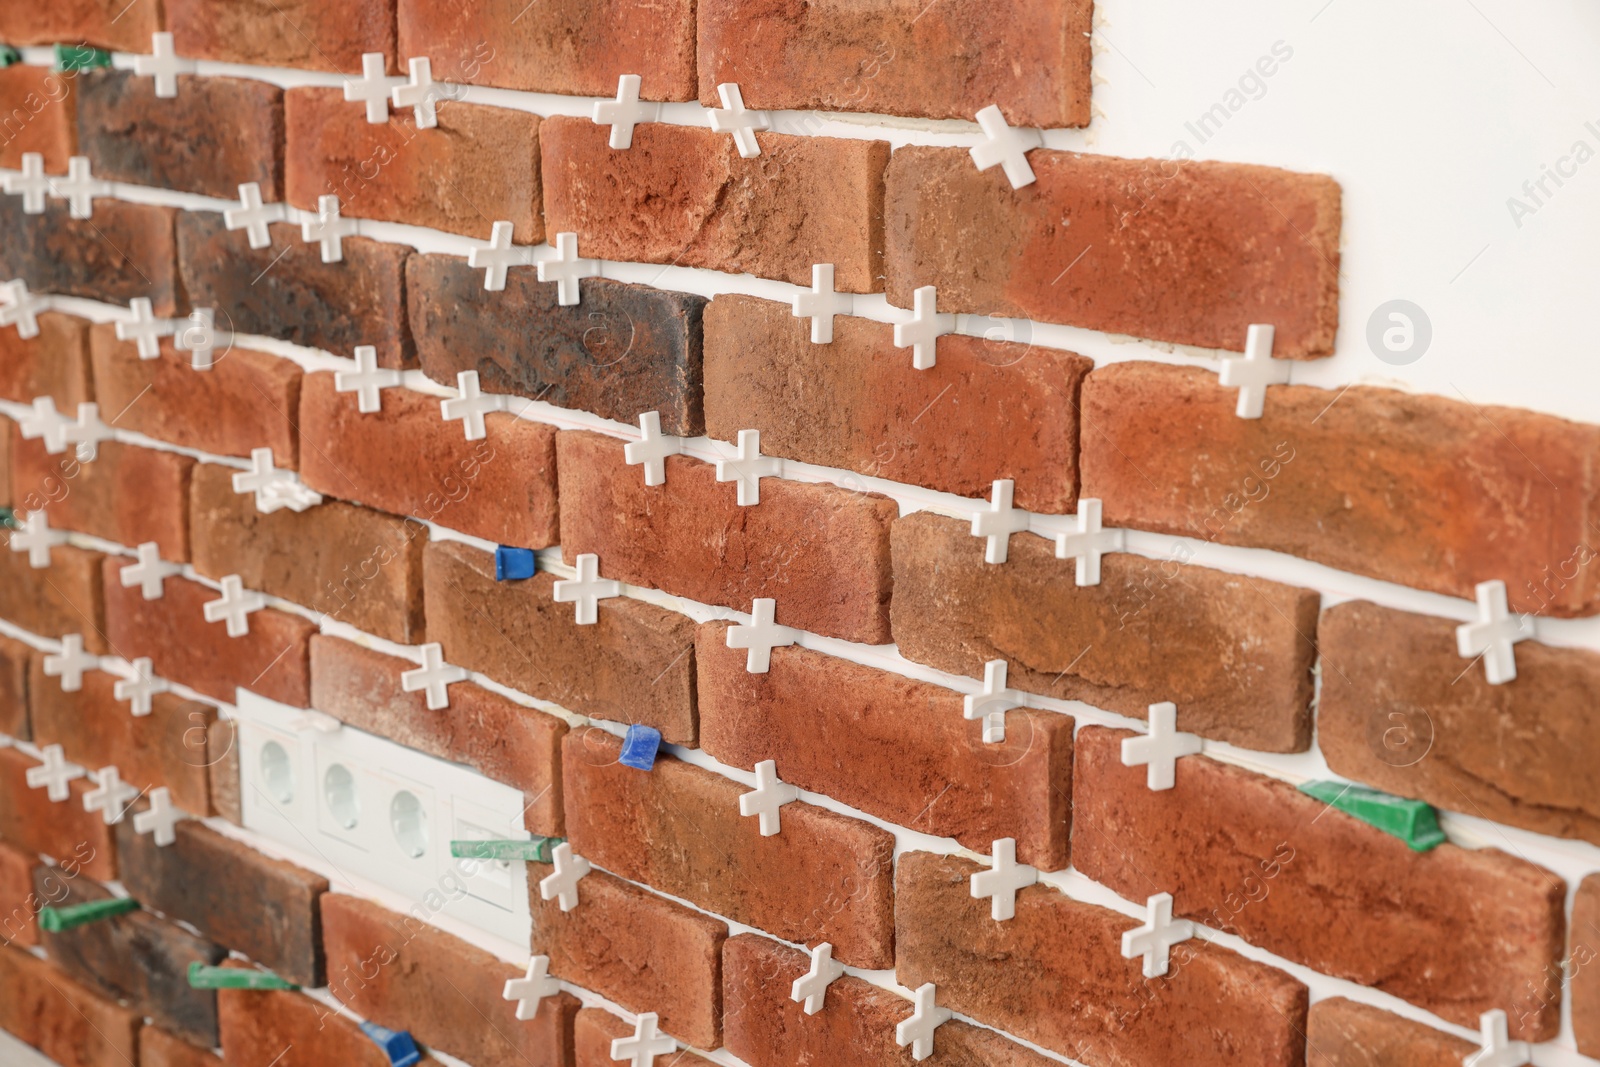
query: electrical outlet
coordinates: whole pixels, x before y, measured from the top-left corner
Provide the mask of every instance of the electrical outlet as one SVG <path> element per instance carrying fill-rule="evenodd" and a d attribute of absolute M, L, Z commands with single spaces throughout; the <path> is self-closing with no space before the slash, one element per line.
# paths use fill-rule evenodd
<path fill-rule="evenodd" d="M 327 733 L 306 722 L 303 712 L 240 689 L 237 710 L 244 826 L 288 847 L 315 857 L 318 866 L 375 882 L 414 901 L 413 915 L 442 912 L 517 944 L 526 944 L 532 934 L 525 863 L 454 858 L 450 854 L 451 839 L 530 839 L 522 824 L 524 799 L 520 791 L 463 768 L 349 726 Z"/>

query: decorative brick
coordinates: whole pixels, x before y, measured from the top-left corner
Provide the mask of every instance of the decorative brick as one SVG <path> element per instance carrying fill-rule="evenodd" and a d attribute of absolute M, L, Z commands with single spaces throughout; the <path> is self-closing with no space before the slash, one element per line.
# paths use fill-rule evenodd
<path fill-rule="evenodd" d="M 333 500 L 298 513 L 285 508 L 265 516 L 257 511 L 253 495 L 233 492 L 231 468 L 202 463 L 194 470 L 191 527 L 195 570 L 214 580 L 237 573 L 245 587 L 285 599 L 388 640 L 415 645 L 423 640 L 421 562 L 428 535 L 425 525 Z"/>
<path fill-rule="evenodd" d="M 42 155 L 45 173 L 66 174 L 70 156 L 76 154 L 75 96 L 71 76 L 46 67 L 17 63 L 0 70 L 0 167 L 19 170 L 24 154 L 36 152 Z"/>
<path fill-rule="evenodd" d="M 0 330 L 0 397 L 26 404 L 39 397 L 52 397 L 59 411 L 71 417 L 76 414 L 78 404 L 95 400 L 89 357 L 89 323 L 75 316 L 53 311 L 37 315 L 39 333 L 35 338 L 24 340 L 15 329 Z"/>
<path fill-rule="evenodd" d="M 190 923 L 204 935 L 246 955 L 290 981 L 309 986 L 323 985 L 323 960 L 318 902 L 329 886 L 325 878 L 287 862 L 274 859 L 192 820 L 177 823 L 175 844 L 158 848 L 151 837 L 134 833 L 131 820 L 125 820 L 115 828 L 122 861 L 121 878 L 130 895 L 170 918 Z"/>
<path fill-rule="evenodd" d="M 222 1060 L 207 1048 L 200 1048 L 154 1025 L 145 1025 L 139 1033 L 139 1064 L 143 1067 L 221 1067 Z"/>
<path fill-rule="evenodd" d="M 94 380 L 103 418 L 115 418 L 117 427 L 178 445 L 220 455 L 248 458 L 253 447 L 271 447 L 276 466 L 291 469 L 297 467 L 298 437 L 294 423 L 301 387 L 302 370 L 291 360 L 243 348 L 231 348 L 205 373 L 195 373 L 189 353 L 176 351 L 169 341 L 161 341 L 159 357 L 148 361 L 138 357 L 135 343 L 116 340 L 114 323 L 94 325 L 90 335 Z"/>
<path fill-rule="evenodd" d="M 996 838 L 1014 837 L 1020 862 L 1055 871 L 1068 866 L 1073 719 L 1057 713 L 1020 709 L 1006 713 L 1006 742 L 985 745 L 982 722 L 963 719 L 963 696 L 959 692 L 797 647 L 774 649 L 767 674 L 748 673 L 745 651 L 726 647 L 727 623 L 708 623 L 699 630 L 696 653 L 702 748 L 721 762 L 749 770 L 765 759 L 775 759 L 780 779 L 911 829 L 956 840 L 976 851 L 987 853 Z"/>
<path fill-rule="evenodd" d="M 14 45 L 48 45 L 58 43 L 86 44 L 107 51 L 148 52 L 152 33 L 161 29 L 161 8 L 158 4 L 138 3 L 130 5 L 124 0 L 64 0 L 60 3 L 38 4 L 7 4 L 0 8 L 0 39 Z"/>
<path fill-rule="evenodd" d="M 458 542 L 430 543 L 424 557 L 428 636 L 442 645 L 446 660 L 584 716 L 657 728 L 669 744 L 696 744 L 694 621 L 668 609 L 626 598 L 610 599 L 599 604 L 596 625 L 576 626 L 573 606 L 553 601 L 553 575 L 542 572 L 525 581 L 496 582 L 493 555 Z"/>
<path fill-rule="evenodd" d="M 763 478 L 758 505 L 738 507 L 734 483 L 717 483 L 714 464 L 682 456 L 666 459 L 667 484 L 648 488 L 640 467 L 625 464 L 623 441 L 589 431 L 567 431 L 557 436 L 563 557 L 570 565 L 580 553 L 597 553 L 602 576 L 748 612 L 754 598 L 774 597 L 779 624 L 873 645 L 888 642 L 890 593 L 889 526 L 899 509 L 889 497 L 830 486 Z"/>
<path fill-rule="evenodd" d="M 1276 324 L 1275 357 L 1302 359 L 1331 355 L 1338 322 L 1340 188 L 1333 178 L 1244 164 L 1179 160 L 1134 160 L 1043 149 L 1028 154 L 1037 182 L 1016 191 L 998 167 L 979 173 L 966 148 L 908 146 L 897 150 L 885 173 L 885 243 L 889 303 L 910 308 L 916 287 L 937 285 L 939 312 L 995 313 L 1209 348 L 1243 350 L 1250 323 Z"/>
<path fill-rule="evenodd" d="M 581 304 L 564 307 L 557 302 L 557 283 L 539 283 L 534 268 L 509 268 L 503 291 L 484 290 L 482 270 L 471 269 L 463 258 L 444 255 L 414 255 L 407 264 L 408 306 L 422 368 L 433 380 L 454 386 L 461 370 L 477 370 L 484 392 L 510 393 L 636 425 L 640 412 L 659 411 L 663 433 L 695 437 L 704 431 L 701 395 L 703 297 L 601 278 L 583 279 Z"/>
<path fill-rule="evenodd" d="M 1512 610 L 1567 616 L 1600 613 L 1600 580 L 1590 563 L 1600 545 L 1589 525 L 1600 503 L 1600 428 L 1533 412 L 1363 386 L 1336 391 L 1303 386 L 1271 386 L 1261 420 L 1236 418 L 1237 390 L 1222 388 L 1206 370 L 1126 362 L 1092 372 L 1082 390 L 1084 494 L 1103 497 L 1105 522 L 1281 551 L 1356 573 L 1469 599 L 1480 580 L 1504 579 Z"/>
<path fill-rule="evenodd" d="M 4 548 L 0 553 L 0 617 L 35 634 L 54 639 L 69 633 L 82 633 L 86 650 L 100 655 L 109 652 L 104 638 L 105 614 L 100 570 L 103 554 L 67 545 L 56 546 L 51 552 L 51 566 L 34 570 L 30 565 L 27 552 L 11 551 L 8 534 Z"/>
<path fill-rule="evenodd" d="M 577 232 L 582 255 L 604 259 L 710 268 L 809 285 L 813 263 L 834 263 L 836 288 L 850 292 L 880 291 L 883 266 L 883 175 L 890 149 L 884 141 L 757 133 L 761 156 L 744 160 L 728 134 L 687 126 L 648 123 L 635 128 L 631 149 L 620 153 L 608 147 L 609 128 L 584 118 L 556 116 L 545 120 L 540 133 L 547 232 Z"/>
<path fill-rule="evenodd" d="M 740 429 L 760 429 L 762 452 L 971 497 L 988 498 L 994 479 L 1013 479 L 1017 507 L 1048 513 L 1072 512 L 1077 498 L 1078 393 L 1092 362 L 1074 354 L 996 338 L 947 335 L 937 340 L 938 362 L 929 371 L 911 372 L 909 352 L 893 347 L 893 326 L 857 317 L 836 318 L 831 345 L 812 344 L 809 319 L 796 319 L 786 304 L 740 295 L 720 295 L 711 303 L 706 323 L 706 433 L 716 439 L 734 441 Z M 1004 425 L 1026 426 L 1027 433 L 996 433 Z"/>
<path fill-rule="evenodd" d="M 542 900 L 537 884 L 554 870 L 549 864 L 527 863 L 533 919 L 532 952 L 550 956 L 549 973 L 601 995 L 631 1012 L 657 1012 L 662 1030 L 699 1048 L 715 1048 L 721 1044 L 721 951 L 728 930 L 724 923 L 596 869 L 580 881 L 580 906 L 563 913 L 558 902 Z"/>
<path fill-rule="evenodd" d="M 20 196 L 0 196 L 0 229 L 7 237 L 0 245 L 0 269 L 7 277 L 25 279 L 32 292 L 76 296 L 124 305 L 137 297 L 150 298 L 154 315 L 167 317 L 189 308 L 178 281 L 174 232 L 175 208 L 96 198 L 92 219 L 72 220 L 66 201 L 50 199 L 41 215 L 27 215 Z"/>
<path fill-rule="evenodd" d="M 981 678 L 986 660 L 1007 659 L 1010 688 L 1083 702 L 1141 718 L 1151 702 L 1176 702 L 1179 729 L 1265 751 L 1302 751 L 1310 744 L 1313 644 L 1319 599 L 1314 591 L 1187 564 L 1182 557 L 1159 560 L 1122 552 L 1104 556 L 1099 585 L 1077 587 L 1074 560 L 1056 560 L 1052 541 L 1033 535 L 1012 536 L 1005 565 L 986 564 L 984 539 L 972 536 L 967 521 L 918 512 L 894 523 L 894 637 L 902 656 L 958 674 Z"/>
<path fill-rule="evenodd" d="M 522 977 L 524 971 L 413 917 L 401 915 L 359 898 L 329 893 L 322 900 L 330 992 L 355 1013 L 394 1030 L 409 1030 L 418 1041 L 481 1067 L 570 1067 L 572 1060 L 572 1024 L 581 1002 L 565 991 L 541 1002 L 533 1021 L 517 1020 L 517 1005 L 502 998 L 505 981 Z"/>
<path fill-rule="evenodd" d="M 316 211 L 319 195 L 338 194 L 342 215 L 418 225 L 486 239 L 493 221 L 510 220 L 517 243 L 536 244 L 543 240 L 545 231 L 540 217 L 539 116 L 527 112 L 440 99 L 435 129 L 417 129 L 411 109 L 401 109 L 384 124 L 368 124 L 363 106 L 345 100 L 339 88 L 305 87 L 286 91 L 286 200 L 295 207 Z"/>
<path fill-rule="evenodd" d="M 569 735 L 564 746 L 563 773 L 566 820 L 572 849 L 607 870 L 792 942 L 829 941 L 840 962 L 871 969 L 893 965 L 893 835 L 869 824 L 800 801 L 783 806 L 781 834 L 761 837 L 756 819 L 740 816 L 738 798 L 750 790 L 745 785 L 663 754 L 647 774 L 618 763 L 620 740 L 593 730 Z"/>
<path fill-rule="evenodd" d="M 971 120 L 981 108 L 997 103 L 1011 124 L 1036 127 L 1086 126 L 1090 121 L 1092 0 L 996 6 L 973 0 L 925 6 L 925 0 L 875 0 L 862 4 L 815 6 L 739 0 L 700 0 L 698 66 L 701 103 L 720 107 L 717 84 L 738 82 L 747 108 L 840 111 Z"/>
<path fill-rule="evenodd" d="M 269 1065 L 273 1067 L 320 1067 L 337 1064 L 341 1067 L 391 1067 L 389 1056 L 353 1022 L 337 1014 L 334 1009 L 302 993 L 286 991 L 221 990 L 217 993 L 224 1060 L 229 1065 Z M 419 1065 L 438 1064 L 434 1058 L 423 1052 Z"/>
<path fill-rule="evenodd" d="M 634 1026 L 602 1009 L 587 1008 L 576 1012 L 573 1043 L 575 1054 L 575 1067 L 615 1067 L 610 1053 L 613 1040 L 631 1038 L 635 1033 Z M 667 1061 L 671 1067 L 714 1067 L 713 1062 L 681 1049 Z"/>
<path fill-rule="evenodd" d="M 1475 1026 L 1482 1011 L 1506 1009 L 1514 1036 L 1536 1041 L 1552 1038 L 1559 1027 L 1560 999 L 1542 1000 L 1533 992 L 1562 956 L 1566 883 L 1553 873 L 1489 847 L 1472 851 L 1449 844 L 1418 854 L 1401 841 L 1302 793 L 1287 783 L 1196 755 L 1180 760 L 1173 790 L 1150 791 L 1144 767 L 1123 767 L 1119 752 L 1128 732 L 1091 726 L 1079 732 L 1076 747 L 1073 860 L 1076 870 L 1131 899 L 1144 900 L 1156 886 L 1174 896 L 1174 912 L 1232 932 L 1259 947 L 1323 973 L 1381 989 L 1460 1025 Z"/>
<path fill-rule="evenodd" d="M 0 749 L 0 838 L 28 852 L 42 854 L 103 882 L 117 877 L 117 854 L 112 833 L 99 814 L 83 810 L 82 797 L 95 786 L 80 778 L 69 783 L 69 797 L 58 803 L 50 801 L 45 790 L 30 788 L 26 783 L 26 772 L 41 763 L 14 749 Z"/>
<path fill-rule="evenodd" d="M 243 826 L 239 748 L 237 741 L 237 720 L 219 720 L 219 726 L 210 732 L 207 739 L 207 748 L 210 755 L 210 793 L 213 807 L 219 816 L 238 826 Z"/>
<path fill-rule="evenodd" d="M 240 4 L 229 0 L 163 0 L 167 27 L 173 32 L 175 51 L 181 56 L 223 62 L 326 71 L 352 75 L 361 70 L 363 53 L 380 52 L 387 56 L 390 72 L 395 71 L 395 6 L 384 0 L 275 0 L 269 5 Z"/>
<path fill-rule="evenodd" d="M 435 77 L 463 83 L 584 96 L 614 96 L 620 74 L 641 75 L 640 96 L 646 100 L 690 101 L 695 95 L 695 14 L 693 0 L 677 0 L 641 5 L 624 0 L 546 0 L 530 7 L 522 0 L 495 0 L 467 5 L 442 5 L 425 0 L 400 0 L 398 7 L 400 55 L 430 57 Z"/>
<path fill-rule="evenodd" d="M 333 372 L 319 372 L 306 376 L 299 412 L 299 431 L 307 443 L 300 471 L 305 483 L 328 496 L 357 501 L 399 515 L 413 516 L 501 544 L 543 548 L 558 541 L 555 428 L 504 413 L 491 413 L 485 417 L 486 438 L 467 442 L 460 423 L 441 419 L 439 398 L 400 388 L 384 390 L 380 412 L 361 414 L 356 393 L 337 393 Z"/>
<path fill-rule="evenodd" d="M 30 646 L 18 640 L 0 635 L 0 733 L 19 740 L 32 740 L 28 702 L 28 682 L 29 666 L 33 651 Z"/>
<path fill-rule="evenodd" d="M 38 944 L 39 936 L 37 921 L 38 912 L 53 896 L 47 896 L 43 902 L 33 889 L 33 870 L 39 864 L 38 856 L 0 841 L 0 944 L 30 947 Z"/>
<path fill-rule="evenodd" d="M 1591 874 L 1580 883 L 1574 897 L 1567 964 L 1570 977 L 1569 994 L 1574 1032 L 1578 1050 L 1585 1056 L 1600 1057 L 1600 966 L 1595 966 L 1600 959 L 1600 874 Z"/>
<path fill-rule="evenodd" d="M 1321 1000 L 1310 1009 L 1307 1036 L 1308 1067 L 1459 1067 L 1479 1046 L 1446 1033 L 1379 1008 L 1340 997 Z"/>
<path fill-rule="evenodd" d="M 547 837 L 563 834 L 559 747 L 569 728 L 563 719 L 519 704 L 470 682 L 457 683 L 449 687 L 449 708 L 429 711 L 424 692 L 403 692 L 399 675 L 416 664 L 332 636 L 318 635 L 311 638 L 312 706 L 351 725 L 445 760 L 465 764 L 485 776 L 523 791 L 527 804 L 523 812 L 527 830 Z"/>
<path fill-rule="evenodd" d="M 124 1067 L 137 1061 L 137 1034 L 144 1022 L 141 1013 L 95 995 L 52 965 L 17 948 L 0 947 L 0 1027 L 40 1051 L 62 1067 Z"/>
<path fill-rule="evenodd" d="M 53 529 L 73 530 L 129 546 L 155 540 L 164 559 L 187 562 L 190 552 L 187 523 L 190 476 L 196 461 L 188 456 L 109 440 L 99 443 L 94 461 L 80 462 L 73 447 L 53 456 L 47 452 L 43 440 L 20 440 L 20 430 L 12 445 L 12 481 L 20 500 L 43 497 L 36 506 L 44 510 Z"/>

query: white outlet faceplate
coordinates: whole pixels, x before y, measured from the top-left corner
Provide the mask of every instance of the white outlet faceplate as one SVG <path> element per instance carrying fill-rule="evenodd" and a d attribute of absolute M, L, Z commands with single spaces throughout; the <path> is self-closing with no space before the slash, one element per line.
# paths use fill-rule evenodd
<path fill-rule="evenodd" d="M 523 825 L 524 796 L 519 790 L 383 738 L 346 726 L 330 733 L 317 730 L 298 710 L 240 689 L 237 710 L 244 826 L 318 861 L 315 865 L 372 881 L 411 900 L 419 918 L 438 911 L 520 945 L 530 941 L 531 924 L 525 863 L 452 858 L 449 845 L 452 839 L 530 839 Z"/>

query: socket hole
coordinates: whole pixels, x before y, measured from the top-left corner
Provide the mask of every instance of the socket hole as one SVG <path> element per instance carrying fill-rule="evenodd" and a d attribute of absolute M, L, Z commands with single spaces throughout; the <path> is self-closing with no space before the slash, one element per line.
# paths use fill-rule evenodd
<path fill-rule="evenodd" d="M 359 820 L 359 805 L 354 777 L 347 768 L 339 764 L 332 764 L 324 775 L 324 796 L 330 812 L 337 823 L 346 830 L 355 829 Z"/>
<path fill-rule="evenodd" d="M 260 769 L 269 797 L 280 805 L 292 804 L 294 797 L 293 769 L 289 755 L 277 741 L 267 741 L 263 746 L 260 757 Z"/>
<path fill-rule="evenodd" d="M 420 801 L 413 793 L 403 790 L 393 796 L 390 808 L 391 825 L 397 843 L 405 854 L 413 859 L 422 857 L 426 852 L 428 843 L 426 814 Z"/>

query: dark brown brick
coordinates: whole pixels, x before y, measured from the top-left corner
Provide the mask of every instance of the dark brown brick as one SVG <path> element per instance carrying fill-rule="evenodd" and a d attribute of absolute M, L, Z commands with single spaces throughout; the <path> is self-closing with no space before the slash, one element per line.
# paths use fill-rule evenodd
<path fill-rule="evenodd" d="M 173 32 L 175 49 L 179 56 L 224 62 L 325 71 L 359 76 L 364 52 L 385 53 L 391 72 L 395 69 L 395 5 L 384 0 L 274 0 L 268 5 L 243 4 L 228 0 L 163 0 L 167 27 Z M 444 78 L 436 66 L 435 77 Z"/>
<path fill-rule="evenodd" d="M 0 947 L 0 1027 L 39 1050 L 62 1067 L 125 1067 L 136 1062 L 138 1032 L 144 1021 L 138 1012 L 97 996 L 57 968 L 16 948 Z"/>
<path fill-rule="evenodd" d="M 148 53 L 152 32 L 162 29 L 160 5 L 145 3 L 128 4 L 126 0 L 64 0 L 58 3 L 40 4 L 8 4 L 0 8 L 0 38 L 13 45 L 48 45 L 58 43 L 85 44 L 105 50 Z"/>
<path fill-rule="evenodd" d="M 1574 896 L 1567 963 L 1573 1027 L 1578 1051 L 1587 1056 L 1600 1056 L 1600 874 L 1590 874 L 1581 882 Z"/>
<path fill-rule="evenodd" d="M 139 1033 L 139 1067 L 220 1067 L 222 1061 L 208 1048 L 200 1048 L 154 1025 L 145 1025 Z"/>
<path fill-rule="evenodd" d="M 96 198 L 91 220 L 71 220 L 66 202 L 50 199 L 42 215 L 25 215 L 21 196 L 0 196 L 0 229 L 7 237 L 0 245 L 0 272 L 11 278 L 25 279 L 31 291 L 83 297 L 123 305 L 138 297 L 150 298 L 155 316 L 169 316 L 189 308 L 178 280 L 174 229 L 175 208 Z"/>
<path fill-rule="evenodd" d="M 68 633 L 82 633 L 86 651 L 106 654 L 104 600 L 101 579 L 101 553 L 65 545 L 52 548 L 50 567 L 35 569 L 29 565 L 28 553 L 12 551 L 8 539 L 0 555 L 0 617 L 36 634 L 54 639 Z"/>
<path fill-rule="evenodd" d="M 23 340 L 15 329 L 0 330 L 0 397 L 26 404 L 39 397 L 50 396 L 58 410 L 69 417 L 75 416 L 79 403 L 95 401 L 89 358 L 89 323 L 75 316 L 58 312 L 44 312 L 37 316 L 39 332 L 35 338 Z"/>
<path fill-rule="evenodd" d="M 605 1010 L 596 1008 L 585 1008 L 575 1015 L 574 1036 L 575 1067 L 615 1067 L 610 1052 L 613 1041 L 635 1035 L 635 1027 Z M 681 1048 L 666 1061 L 672 1067 L 714 1067 L 712 1062 Z"/>
<path fill-rule="evenodd" d="M 0 749 L 0 838 L 21 849 L 51 857 L 67 868 L 79 870 L 95 879 L 106 881 L 118 877 L 117 854 L 112 830 L 97 813 L 83 811 L 82 797 L 95 786 L 81 779 L 69 782 L 69 796 L 59 803 L 50 801 L 44 788 L 32 789 L 26 783 L 26 772 L 40 763 L 14 749 Z"/>
<path fill-rule="evenodd" d="M 354 1023 L 318 1001 L 300 992 L 223 990 L 218 997 L 224 1059 L 228 1065 L 287 1067 L 390 1067 L 389 1056 Z M 437 1061 L 424 1053 L 419 1065 L 435 1065 Z"/>
<path fill-rule="evenodd" d="M 706 301 L 703 297 L 599 278 L 582 280 L 580 305 L 560 307 L 555 283 L 539 283 L 534 268 L 510 268 L 504 291 L 485 291 L 482 270 L 471 269 L 463 258 L 443 255 L 414 255 L 407 265 L 408 310 L 422 368 L 431 379 L 454 386 L 461 370 L 477 370 L 483 391 L 515 394 L 633 424 L 642 412 L 659 411 L 663 433 L 692 437 L 704 432 L 701 398 L 702 314 Z"/>
<path fill-rule="evenodd" d="M 0 635 L 0 733 L 21 740 L 32 740 L 29 711 L 28 677 L 30 660 L 33 653 L 31 647 L 18 640 Z"/>
<path fill-rule="evenodd" d="M 1320 1001 L 1310 1009 L 1307 1036 L 1307 1067 L 1458 1067 L 1480 1046 L 1373 1006 L 1338 997 Z"/>
<path fill-rule="evenodd" d="M 21 441 L 19 432 L 12 445 L 12 480 L 21 501 L 38 497 L 53 529 L 78 531 L 125 545 L 156 541 L 164 559 L 187 562 L 190 552 L 187 518 L 190 475 L 196 461 L 187 456 L 109 440 L 99 443 L 95 460 L 80 463 L 72 446 L 54 456 L 48 453 L 42 440 Z"/>
<path fill-rule="evenodd" d="M 45 67 L 18 63 L 0 69 L 0 130 L 5 140 L 0 146 L 0 167 L 16 170 L 21 169 L 24 153 L 41 153 L 45 173 L 66 174 L 69 158 L 76 153 L 76 103 L 72 75 Z"/>
<path fill-rule="evenodd" d="M 53 887 L 43 899 L 33 891 L 33 870 L 40 863 L 36 855 L 0 841 L 0 944 L 30 947 L 39 943 L 37 916 L 42 907 L 61 892 Z"/>

